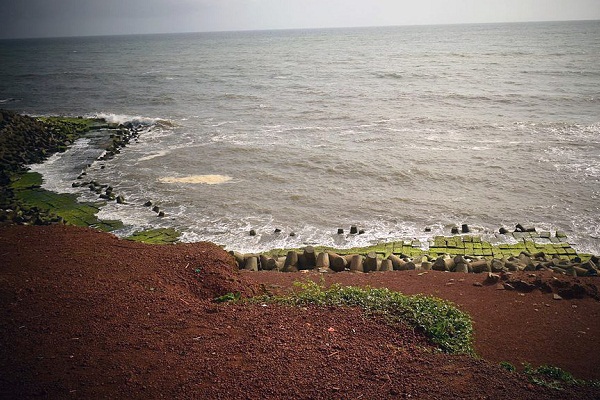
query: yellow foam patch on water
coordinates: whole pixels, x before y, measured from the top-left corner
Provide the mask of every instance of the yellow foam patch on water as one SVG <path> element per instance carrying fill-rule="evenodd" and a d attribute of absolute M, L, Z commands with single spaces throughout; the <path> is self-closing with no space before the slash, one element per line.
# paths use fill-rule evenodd
<path fill-rule="evenodd" d="M 209 185 L 217 184 L 221 184 L 232 180 L 231 176 L 219 175 L 192 175 L 194 176 L 180 177 L 164 177 L 159 179 L 160 182 L 167 183 L 178 183 L 201 184 L 211 184 Z"/>

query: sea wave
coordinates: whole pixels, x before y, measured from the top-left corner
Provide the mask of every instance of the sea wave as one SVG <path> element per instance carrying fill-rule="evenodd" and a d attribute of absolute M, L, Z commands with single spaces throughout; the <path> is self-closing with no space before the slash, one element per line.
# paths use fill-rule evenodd
<path fill-rule="evenodd" d="M 98 118 L 103 119 L 110 123 L 123 124 L 132 123 L 130 124 L 146 126 L 157 125 L 164 127 L 171 127 L 176 126 L 174 122 L 168 119 L 156 117 L 133 116 L 124 114 L 120 114 L 108 113 L 101 112 L 91 115 L 92 118 Z"/>

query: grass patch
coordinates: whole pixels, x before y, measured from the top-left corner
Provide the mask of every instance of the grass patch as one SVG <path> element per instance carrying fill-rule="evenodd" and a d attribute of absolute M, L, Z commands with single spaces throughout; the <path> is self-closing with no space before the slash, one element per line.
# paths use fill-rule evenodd
<path fill-rule="evenodd" d="M 557 390 L 563 390 L 564 386 L 589 386 L 597 388 L 600 388 L 600 381 L 596 380 L 583 380 L 574 378 L 572 374 L 558 367 L 550 365 L 542 365 L 537 368 L 533 368 L 530 364 L 526 363 L 524 365 L 524 372 L 532 383 L 541 386 Z"/>
<path fill-rule="evenodd" d="M 320 306 L 359 307 L 368 314 L 382 316 L 392 324 L 400 322 L 406 323 L 421 331 L 443 352 L 455 354 L 467 354 L 474 355 L 472 322 L 469 315 L 461 311 L 453 303 L 434 297 L 421 295 L 409 296 L 385 288 L 381 289 L 352 287 L 346 287 L 335 284 L 326 289 L 323 285 L 311 281 L 295 283 L 296 289 L 292 294 L 284 296 L 254 298 L 254 300 L 297 306 L 315 305 Z"/>
<path fill-rule="evenodd" d="M 500 366 L 504 369 L 510 372 L 516 372 L 516 367 L 512 364 L 508 362 L 504 361 L 502 362 L 500 362 Z"/>
<path fill-rule="evenodd" d="M 576 380 L 570 373 L 563 370 L 561 368 L 549 365 L 543 365 L 537 368 L 533 368 L 530 364 L 524 364 L 524 372 L 528 377 L 531 382 L 537 385 L 558 390 L 562 390 L 564 385 L 583 385 L 588 383 L 586 381 Z"/>
<path fill-rule="evenodd" d="M 146 230 L 137 232 L 125 239 L 139 242 L 150 244 L 171 244 L 177 242 L 179 238 L 181 233 L 175 229 L 169 228 L 161 228 L 157 229 Z"/>

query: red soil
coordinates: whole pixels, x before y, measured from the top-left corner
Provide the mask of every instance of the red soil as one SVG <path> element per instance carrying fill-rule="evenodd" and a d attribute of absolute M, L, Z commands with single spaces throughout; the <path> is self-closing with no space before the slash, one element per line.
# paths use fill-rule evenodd
<path fill-rule="evenodd" d="M 51 227 L 7 227 L 0 230 L 0 398 L 146 398 L 261 399 L 410 398 L 437 399 L 473 398 L 548 399 L 600 398 L 600 390 L 589 387 L 570 387 L 560 391 L 531 384 L 524 375 L 510 373 L 499 367 L 498 362 L 550 364 L 564 368 L 580 378 L 600 379 L 600 302 L 593 298 L 597 278 L 561 278 L 562 285 L 553 284 L 552 275 L 522 276 L 523 280 L 547 282 L 554 291 L 577 284 L 586 290 L 570 291 L 584 298 L 555 300 L 551 293 L 497 290 L 495 285 L 480 287 L 472 285 L 485 279 L 483 275 L 401 272 L 359 274 L 339 273 L 325 276 L 325 282 L 386 287 L 408 293 L 427 293 L 453 301 L 474 318 L 476 351 L 483 359 L 434 353 L 421 335 L 404 326 L 389 327 L 382 322 L 364 317 L 359 310 L 332 308 L 292 308 L 270 305 L 224 305 L 211 302 L 213 297 L 236 291 L 248 296 L 262 288 L 278 291 L 288 290 L 294 280 L 321 279 L 317 273 L 237 273 L 228 254 L 210 243 L 152 246 L 120 240 L 111 235 L 80 228 L 55 226 Z"/>

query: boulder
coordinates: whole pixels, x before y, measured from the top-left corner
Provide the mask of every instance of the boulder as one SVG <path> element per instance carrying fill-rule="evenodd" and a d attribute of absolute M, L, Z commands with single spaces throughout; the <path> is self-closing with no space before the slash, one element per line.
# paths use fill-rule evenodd
<path fill-rule="evenodd" d="M 506 270 L 503 260 L 495 259 L 494 258 L 491 262 L 491 271 L 497 273 L 497 272 L 501 272 Z"/>
<path fill-rule="evenodd" d="M 258 258 L 255 256 L 251 256 L 247 258 L 245 262 L 245 269 L 251 271 L 258 271 Z"/>
<path fill-rule="evenodd" d="M 265 255 L 261 255 L 260 258 L 260 269 L 270 271 L 278 269 L 277 268 L 277 260 L 271 257 L 269 257 Z"/>
<path fill-rule="evenodd" d="M 432 269 L 436 271 L 449 271 L 449 268 L 448 270 L 443 256 L 439 256 L 435 261 L 432 266 Z"/>
<path fill-rule="evenodd" d="M 390 254 L 388 257 L 389 260 L 392 261 L 393 269 L 396 270 L 407 270 L 406 265 L 406 261 L 394 254 Z"/>
<path fill-rule="evenodd" d="M 352 256 L 349 268 L 351 272 L 369 272 L 364 269 L 364 264 L 363 257 L 360 255 L 356 254 Z"/>
<path fill-rule="evenodd" d="M 284 265 L 283 270 L 285 272 L 294 272 L 298 271 L 298 255 L 299 254 L 294 251 L 289 251 L 287 254 Z"/>
<path fill-rule="evenodd" d="M 536 232 L 536 231 L 535 227 L 528 226 L 524 226 L 520 224 L 517 224 L 515 228 L 515 232 Z"/>
<path fill-rule="evenodd" d="M 330 265 L 329 254 L 325 252 L 322 252 L 318 254 L 316 262 L 316 267 L 319 268 L 329 268 Z"/>
<path fill-rule="evenodd" d="M 517 280 L 515 281 L 511 281 L 510 283 L 514 289 L 518 291 L 525 292 L 530 292 L 536 289 L 537 285 L 527 282 L 523 280 Z"/>
<path fill-rule="evenodd" d="M 457 263 L 455 267 L 455 272 L 460 273 L 468 273 L 469 271 L 468 264 L 465 262 L 460 262 L 462 263 Z"/>
<path fill-rule="evenodd" d="M 405 265 L 406 270 L 416 270 L 416 264 L 412 261 L 407 261 Z"/>
<path fill-rule="evenodd" d="M 328 255 L 330 266 L 331 269 L 336 272 L 341 272 L 345 270 L 347 263 L 345 259 L 337 254 L 329 251 Z"/>
<path fill-rule="evenodd" d="M 382 259 L 379 270 L 382 271 L 386 272 L 387 271 L 392 271 L 393 269 L 393 264 L 391 260 L 387 259 L 383 260 Z"/>
<path fill-rule="evenodd" d="M 483 282 L 484 285 L 492 285 L 497 284 L 500 280 L 500 275 L 489 272 L 487 275 L 486 279 Z"/>
<path fill-rule="evenodd" d="M 305 259 L 307 269 L 314 269 L 316 266 L 316 256 L 315 251 L 313 246 L 307 246 L 304 250 L 303 254 Z"/>
<path fill-rule="evenodd" d="M 489 261 L 488 261 L 484 259 L 479 259 L 481 260 L 476 260 L 470 263 L 470 266 L 473 272 L 476 273 L 491 272 L 491 267 Z"/>
<path fill-rule="evenodd" d="M 378 267 L 378 261 L 377 254 L 374 252 L 369 252 L 364 260 L 364 272 L 368 272 L 377 271 Z"/>
<path fill-rule="evenodd" d="M 244 255 L 238 252 L 231 251 L 230 253 L 234 258 L 239 269 L 244 269 L 245 265 L 245 260 Z"/>

